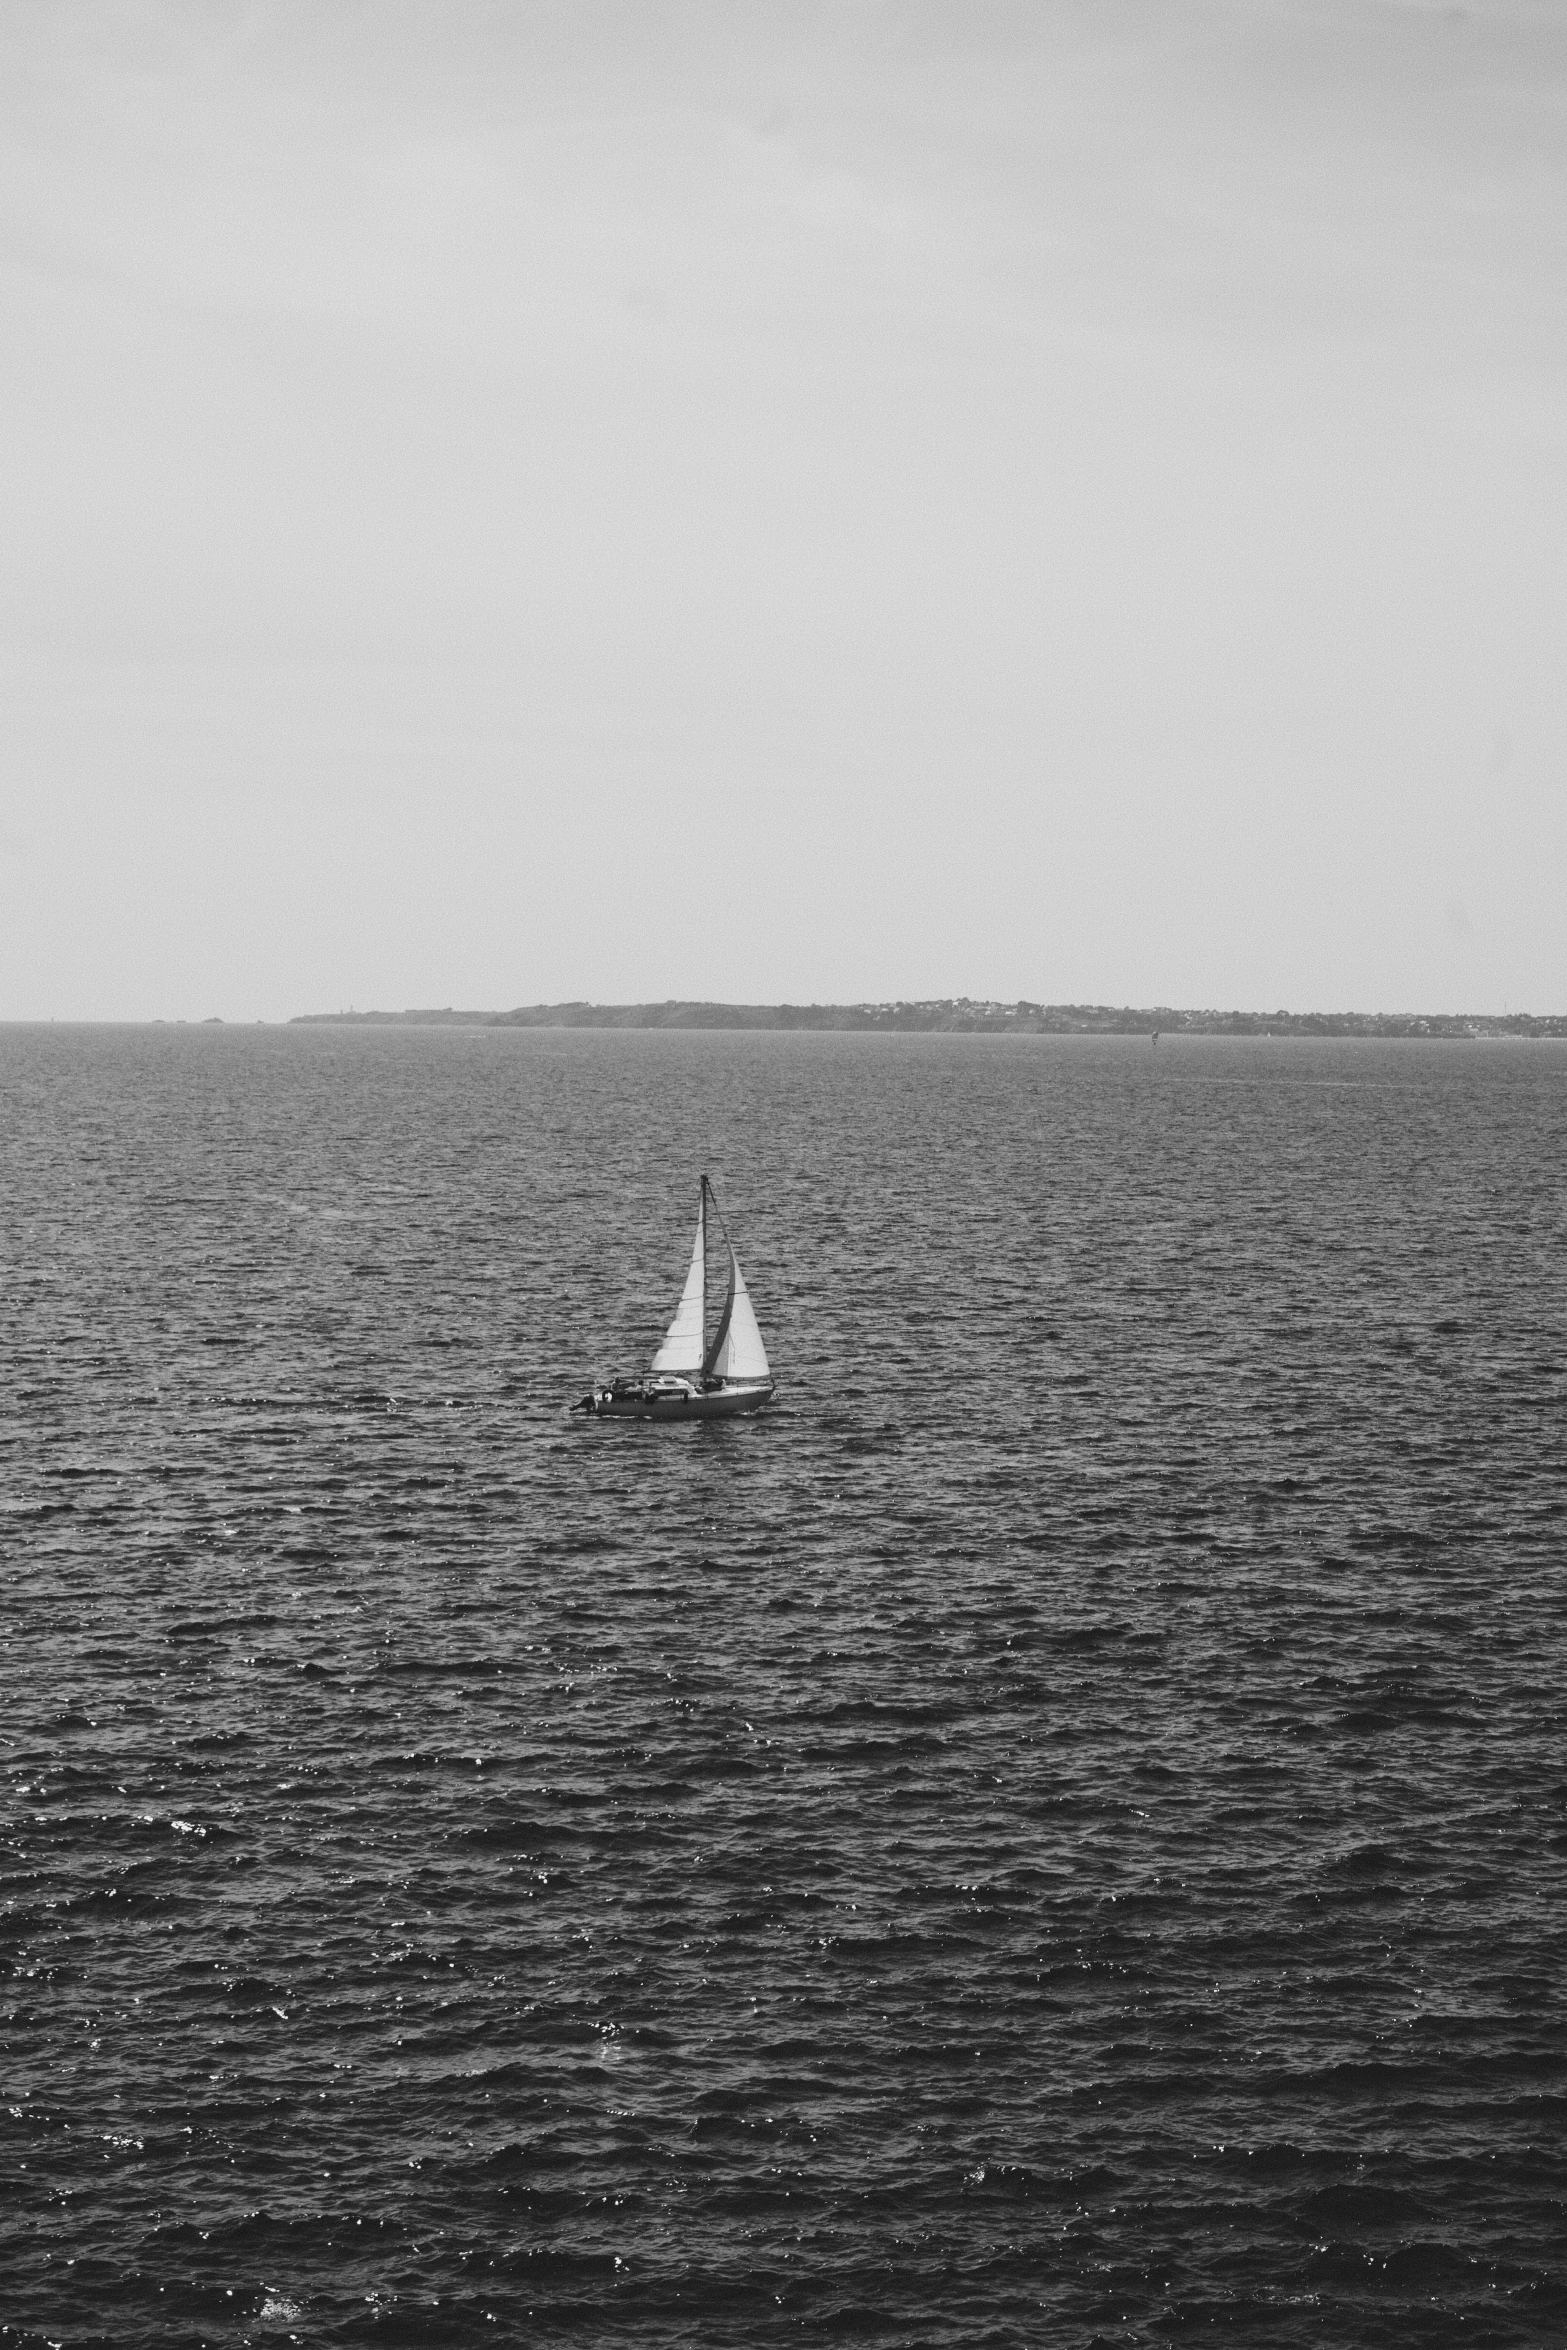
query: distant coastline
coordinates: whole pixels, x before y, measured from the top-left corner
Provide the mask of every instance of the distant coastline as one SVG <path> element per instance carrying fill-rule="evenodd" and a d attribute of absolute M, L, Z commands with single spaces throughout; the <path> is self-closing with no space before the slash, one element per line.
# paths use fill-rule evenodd
<path fill-rule="evenodd" d="M 1291 1036 L 1440 1039 L 1567 1037 L 1567 1015 L 1246 1012 L 1234 1010 L 1059 1005 L 960 998 L 822 1005 L 758 1005 L 696 1001 L 603 1005 L 576 1001 L 495 1011 L 443 1009 L 298 1014 L 293 1024 L 314 1024 L 556 1028 L 886 1032 L 899 1033 Z"/>

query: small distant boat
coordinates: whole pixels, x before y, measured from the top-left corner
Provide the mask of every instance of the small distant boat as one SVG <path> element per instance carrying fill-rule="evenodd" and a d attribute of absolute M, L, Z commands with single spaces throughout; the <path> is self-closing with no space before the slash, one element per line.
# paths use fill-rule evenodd
<path fill-rule="evenodd" d="M 705 1174 L 701 1177 L 698 1224 L 689 1271 L 676 1312 L 646 1377 L 618 1379 L 592 1390 L 573 1408 L 589 1414 L 666 1420 L 727 1417 L 753 1412 L 772 1400 L 775 1388 L 764 1345 L 741 1271 L 711 1184 Z M 710 1210 L 716 1220 L 729 1261 L 726 1293 L 710 1340 L 706 1331 Z"/>

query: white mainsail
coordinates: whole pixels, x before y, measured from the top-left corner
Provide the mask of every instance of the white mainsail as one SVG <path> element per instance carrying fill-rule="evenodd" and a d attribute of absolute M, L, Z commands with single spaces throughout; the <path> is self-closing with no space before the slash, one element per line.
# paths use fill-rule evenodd
<path fill-rule="evenodd" d="M 705 1279 L 705 1194 L 704 1190 L 689 1273 L 676 1312 L 651 1365 L 653 1372 L 697 1376 L 702 1372 L 704 1353 Z"/>
<path fill-rule="evenodd" d="M 730 1247 L 732 1291 L 725 1330 L 712 1367 L 718 1377 L 727 1381 L 769 1381 L 771 1376 L 764 1345 L 735 1252 Z"/>

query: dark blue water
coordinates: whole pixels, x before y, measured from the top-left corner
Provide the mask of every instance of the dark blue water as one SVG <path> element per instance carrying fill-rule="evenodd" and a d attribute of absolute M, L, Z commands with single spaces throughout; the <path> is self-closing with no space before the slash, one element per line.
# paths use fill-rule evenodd
<path fill-rule="evenodd" d="M 0 2344 L 692 2342 L 1558 2344 L 1567 2334 L 1567 1048 L 1506 1046 L 428 1032 L 0 1030 L 4 1963 Z M 681 1285 L 701 1168 L 715 1175 L 782 1385 L 763 1419 L 658 1429 L 570 1418 L 590 1374 L 643 1365 Z"/>

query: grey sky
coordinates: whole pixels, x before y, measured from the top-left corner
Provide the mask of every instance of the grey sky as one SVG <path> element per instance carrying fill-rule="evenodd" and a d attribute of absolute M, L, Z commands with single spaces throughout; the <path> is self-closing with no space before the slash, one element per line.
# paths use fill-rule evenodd
<path fill-rule="evenodd" d="M 0 481 L 5 511 L 0 1016 L 280 1015 L 305 1008 L 692 994 L 767 1000 L 959 993 L 1256 1005 L 1567 1009 L 1567 10 L 1498 0 L 1460 8 L 1350 0 L 1087 0 L 1065 5 L 476 5 L 9 3 L 0 19 Z"/>

